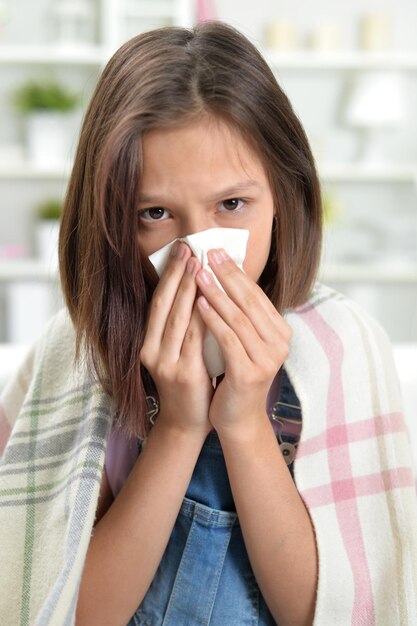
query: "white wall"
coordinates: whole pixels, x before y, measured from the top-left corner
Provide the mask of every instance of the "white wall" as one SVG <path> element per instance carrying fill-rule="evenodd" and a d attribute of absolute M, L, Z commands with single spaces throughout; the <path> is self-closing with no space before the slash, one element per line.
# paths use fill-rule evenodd
<path fill-rule="evenodd" d="M 417 4 L 412 0 L 350 0 L 346 2 L 339 0 L 258 0 L 254 2 L 242 2 L 238 0 L 214 0 L 217 11 L 218 17 L 241 29 L 248 35 L 262 42 L 264 27 L 268 19 L 289 18 L 294 20 L 299 26 L 301 37 L 304 41 L 313 28 L 324 20 L 331 19 L 339 22 L 342 26 L 343 33 L 348 47 L 352 47 L 358 42 L 359 22 L 360 16 L 366 13 L 385 12 L 392 15 L 394 27 L 394 47 L 405 49 L 417 49 Z"/>
<path fill-rule="evenodd" d="M 417 3 L 413 0 L 353 0 L 347 3 L 339 0 L 259 0 L 252 2 L 233 0 L 214 0 L 219 17 L 244 31 L 263 50 L 265 25 L 273 19 L 290 18 L 297 26 L 300 48 L 308 46 L 310 34 L 317 25 L 330 18 L 340 25 L 343 48 L 353 49 L 358 45 L 361 17 L 368 13 L 384 11 L 392 16 L 393 30 L 393 50 L 417 50 Z M 358 260 L 365 261 L 372 247 L 382 250 L 388 249 L 394 239 L 394 231 L 402 224 L 398 234 L 397 251 L 414 245 L 417 266 L 417 202 L 416 185 L 412 183 L 397 183 L 381 180 L 374 183 L 328 183 L 327 188 L 339 198 L 343 209 L 343 237 L 350 242 Z M 277 70 L 278 79 L 288 94 L 308 134 L 316 157 L 338 162 L 349 157 L 356 147 L 358 138 L 355 132 L 343 126 L 341 116 L 347 85 L 355 73 L 351 71 L 327 70 Z M 417 341 L 417 283 L 400 283 L 394 280 L 377 287 L 373 284 L 333 283 L 335 287 L 351 295 L 380 320 L 394 341 Z M 46 196 L 63 196 L 66 185 L 56 180 L 17 181 L 1 179 L 0 184 L 0 245 L 22 243 L 30 254 L 34 254 L 33 215 L 36 204 Z M 11 9 L 11 18 L 3 37 L 3 44 L 30 44 L 51 41 L 52 29 L 51 19 L 45 19 L 45 9 L 54 5 L 50 0 L 4 0 Z M 0 159 L 8 159 L 8 146 L 22 139 L 23 130 L 10 104 L 9 92 L 27 76 L 49 73 L 47 68 L 0 65 Z M 407 74 L 409 116 L 406 124 L 386 137 L 385 148 L 392 162 L 417 162 L 417 81 L 417 71 Z M 97 77 L 97 68 L 58 67 L 60 79 L 83 93 L 83 106 L 86 106 Z M 331 260 L 340 245 L 333 231 L 324 255 Z M 0 341 L 5 340 L 2 324 L 2 306 L 0 285 Z M 393 261 L 386 252 L 387 264 L 395 263 L 395 250 Z"/>
<path fill-rule="evenodd" d="M 216 0 L 218 16 L 242 30 L 264 51 L 264 30 L 270 19 L 290 19 L 296 27 L 300 49 L 309 50 L 311 32 L 320 24 L 329 20 L 339 25 L 341 36 L 341 49 L 354 50 L 360 46 L 361 26 L 364 14 L 384 12 L 392 18 L 392 51 L 417 51 L 417 3 L 413 0 L 353 0 L 346 2 L 327 0 L 304 1 L 296 0 L 241 2 L 234 0 Z M 342 237 L 336 239 L 337 232 L 329 231 L 324 257 L 331 260 L 332 254 L 349 240 L 357 257 L 365 262 L 372 257 L 371 251 L 375 248 L 377 255 L 383 256 L 389 269 L 401 262 L 402 250 L 409 249 L 414 263 L 417 263 L 417 183 L 411 180 L 406 184 L 380 180 L 373 183 L 327 183 L 326 188 L 337 195 L 344 209 Z M 350 159 L 358 146 L 359 135 L 344 125 L 342 113 L 349 87 L 354 79 L 355 71 L 284 70 L 278 71 L 279 82 L 287 93 L 308 134 L 316 159 L 337 162 Z M 356 299 L 384 325 L 394 341 L 417 341 L 417 283 L 401 283 L 394 280 L 383 285 L 338 283 L 332 285 Z M 403 125 L 384 135 L 384 150 L 391 163 L 417 162 L 417 72 L 406 73 L 408 114 Z"/>

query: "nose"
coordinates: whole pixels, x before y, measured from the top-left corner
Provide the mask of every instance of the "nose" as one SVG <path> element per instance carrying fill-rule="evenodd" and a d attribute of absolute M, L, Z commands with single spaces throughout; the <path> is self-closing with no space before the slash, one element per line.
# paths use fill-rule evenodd
<path fill-rule="evenodd" d="M 184 237 L 191 234 L 197 233 L 215 226 L 210 219 L 210 217 L 205 214 L 200 214 L 198 210 L 195 210 L 181 220 L 180 229 L 180 233 L 177 237 Z"/>

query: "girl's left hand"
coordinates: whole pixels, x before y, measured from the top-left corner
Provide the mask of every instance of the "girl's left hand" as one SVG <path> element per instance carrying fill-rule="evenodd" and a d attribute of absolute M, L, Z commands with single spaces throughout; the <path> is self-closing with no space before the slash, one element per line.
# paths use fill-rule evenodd
<path fill-rule="evenodd" d="M 197 283 L 203 295 L 198 298 L 199 311 L 205 323 L 220 344 L 225 360 L 225 376 L 217 388 L 211 402 L 209 413 L 209 420 L 218 433 L 252 433 L 266 417 L 266 405 L 267 395 L 274 378 L 288 355 L 291 329 L 262 290 L 252 279 L 239 269 L 223 250 L 213 250 L 208 253 L 209 264 L 224 290 L 220 289 L 208 272 L 200 270 L 197 275 Z"/>

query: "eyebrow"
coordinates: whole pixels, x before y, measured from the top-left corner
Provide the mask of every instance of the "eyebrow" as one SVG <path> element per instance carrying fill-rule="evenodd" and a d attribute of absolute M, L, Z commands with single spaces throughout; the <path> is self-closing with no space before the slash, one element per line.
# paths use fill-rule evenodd
<path fill-rule="evenodd" d="M 254 190 L 263 190 L 263 185 L 256 181 L 246 181 L 244 182 L 239 182 L 229 187 L 220 190 L 205 200 L 208 201 L 213 201 L 222 198 L 229 198 Z M 139 202 L 154 203 L 159 203 L 163 204 L 167 202 L 167 199 L 165 199 L 161 196 L 143 193 L 141 193 L 139 197 Z"/>

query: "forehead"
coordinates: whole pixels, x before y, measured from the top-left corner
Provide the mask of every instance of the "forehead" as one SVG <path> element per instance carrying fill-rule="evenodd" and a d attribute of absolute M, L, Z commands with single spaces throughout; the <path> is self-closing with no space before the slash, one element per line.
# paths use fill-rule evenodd
<path fill-rule="evenodd" d="M 246 139 L 238 128 L 222 119 L 211 116 L 203 116 L 180 125 L 167 128 L 149 130 L 142 137 L 143 161 L 143 176 L 161 175 L 164 171 L 189 172 L 199 170 L 201 175 L 223 171 L 245 173 L 249 177 L 265 174 L 263 163 L 253 145 Z"/>

